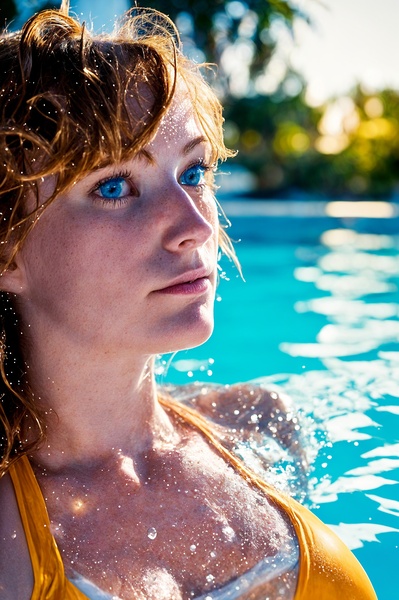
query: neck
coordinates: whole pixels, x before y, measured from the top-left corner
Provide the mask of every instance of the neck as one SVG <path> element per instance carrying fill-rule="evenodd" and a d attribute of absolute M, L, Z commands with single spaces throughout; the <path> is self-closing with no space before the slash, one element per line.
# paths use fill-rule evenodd
<path fill-rule="evenodd" d="M 46 441 L 36 453 L 33 459 L 48 469 L 58 470 L 66 467 L 93 464 L 125 455 L 133 457 L 159 444 L 170 442 L 174 436 L 172 424 L 157 400 L 156 386 L 153 375 L 153 358 L 146 356 L 109 356 L 106 351 L 89 353 L 85 350 L 81 355 L 75 350 L 68 352 L 65 345 L 57 344 L 62 350 L 62 355 L 47 348 L 45 352 L 41 352 L 39 347 L 31 347 L 27 361 L 31 375 L 30 382 L 40 407 L 45 415 Z"/>

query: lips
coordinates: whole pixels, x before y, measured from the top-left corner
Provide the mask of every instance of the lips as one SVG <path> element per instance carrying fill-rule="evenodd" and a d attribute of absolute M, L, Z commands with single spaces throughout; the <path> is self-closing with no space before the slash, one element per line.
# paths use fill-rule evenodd
<path fill-rule="evenodd" d="M 182 295 L 199 294 L 204 293 L 210 289 L 211 285 L 209 270 L 203 269 L 187 272 L 175 279 L 168 285 L 155 291 L 155 293 L 172 294 L 184 294 Z"/>

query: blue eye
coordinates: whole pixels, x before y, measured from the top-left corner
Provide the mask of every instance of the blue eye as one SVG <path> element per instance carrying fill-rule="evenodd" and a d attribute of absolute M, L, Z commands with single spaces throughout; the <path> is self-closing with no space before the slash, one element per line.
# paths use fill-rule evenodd
<path fill-rule="evenodd" d="M 127 196 L 131 195 L 131 186 L 125 178 L 121 176 L 116 176 L 118 177 L 113 177 L 99 184 L 95 191 L 102 198 L 111 200 L 116 199 L 120 199 Z"/>
<path fill-rule="evenodd" d="M 205 174 L 207 169 L 204 165 L 200 164 L 195 164 L 184 171 L 179 180 L 182 185 L 191 186 L 197 186 L 201 185 L 205 183 Z"/>

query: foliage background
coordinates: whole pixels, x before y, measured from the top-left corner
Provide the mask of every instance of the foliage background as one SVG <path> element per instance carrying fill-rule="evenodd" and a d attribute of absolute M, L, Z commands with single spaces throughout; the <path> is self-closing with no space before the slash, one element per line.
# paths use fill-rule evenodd
<path fill-rule="evenodd" d="M 168 13 L 177 24 L 182 38 L 185 53 L 198 62 L 208 61 L 217 65 L 217 75 L 210 81 L 225 105 L 225 132 L 227 144 L 239 152 L 230 164 L 234 189 L 256 197 L 296 197 L 306 196 L 395 198 L 399 189 L 399 95 L 395 90 L 383 90 L 373 93 L 358 86 L 343 97 L 333 98 L 321 106 L 312 106 L 307 99 L 306 84 L 289 64 L 277 64 L 278 77 L 272 75 L 276 70 L 276 49 L 281 32 L 292 32 L 293 21 L 300 19 L 310 22 L 310 18 L 287 0 L 213 0 L 146 0 L 145 4 Z M 0 10 L 1 23 L 10 22 L 17 15 L 16 0 L 2 0 Z M 39 7 L 57 7 L 60 3 L 37 0 L 21 0 L 26 4 L 32 3 L 32 12 Z"/>

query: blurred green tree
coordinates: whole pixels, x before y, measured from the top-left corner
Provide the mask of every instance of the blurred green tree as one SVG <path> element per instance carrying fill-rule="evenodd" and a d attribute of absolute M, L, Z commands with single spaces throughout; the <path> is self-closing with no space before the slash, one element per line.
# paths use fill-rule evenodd
<path fill-rule="evenodd" d="M 209 62 L 218 65 L 218 79 L 213 82 L 222 97 L 242 97 L 255 94 L 254 83 L 258 75 L 262 73 L 273 53 L 277 39 L 269 33 L 273 23 L 290 28 L 295 18 L 307 18 L 298 8 L 294 8 L 288 0 L 169 0 L 166 8 L 164 0 L 147 0 L 146 4 L 161 11 L 166 11 L 178 27 L 183 43 L 184 53 L 197 62 Z"/>
<path fill-rule="evenodd" d="M 315 140 L 315 147 L 324 155 L 325 171 L 334 174 L 333 190 L 337 194 L 350 194 L 354 196 L 366 196 L 387 197 L 393 193 L 399 182 L 399 92 L 388 89 L 373 93 L 364 91 L 361 86 L 357 86 L 348 96 L 331 101 L 324 108 L 324 113 L 318 126 L 320 137 Z M 341 111 L 339 127 L 335 126 L 335 131 L 328 132 L 328 112 L 337 107 Z M 334 148 L 334 140 L 339 142 Z"/>
<path fill-rule="evenodd" d="M 299 9 L 292 6 L 288 0 L 168 0 L 145 0 L 138 3 L 166 12 L 177 25 L 182 37 L 184 52 L 198 62 L 210 62 L 218 65 L 218 78 L 214 83 L 222 96 L 244 96 L 254 93 L 253 83 L 257 75 L 261 73 L 272 55 L 277 37 L 270 35 L 271 24 L 290 27 L 296 17 L 305 18 Z M 15 17 L 17 1 L 13 0 L 1 0 L 0 16 L 3 23 Z M 32 12 L 40 7 L 59 7 L 60 0 L 50 0 L 44 3 L 31 0 Z M 23 7 L 29 6 L 29 0 Z M 133 7 L 134 2 L 130 0 Z"/>
<path fill-rule="evenodd" d="M 260 197 L 280 195 L 298 197 L 298 190 L 320 196 L 388 198 L 399 191 L 399 91 L 385 89 L 378 92 L 365 92 L 360 85 L 345 96 L 332 99 L 320 107 L 310 107 L 306 101 L 305 85 L 302 89 L 295 96 L 283 95 L 279 89 L 268 96 L 259 95 L 227 101 L 225 131 L 227 144 L 239 150 L 238 155 L 230 162 L 245 166 L 257 177 L 257 189 L 252 193 Z"/>
<path fill-rule="evenodd" d="M 211 62 L 217 65 L 217 76 L 211 82 L 221 97 L 225 106 L 225 132 L 227 144 L 240 152 L 231 162 L 245 167 L 256 177 L 258 196 L 292 195 L 298 197 L 298 189 L 318 195 L 346 197 L 387 197 L 399 189 L 399 91 L 387 90 L 373 93 L 364 91 L 360 85 L 343 97 L 333 99 L 318 107 L 309 106 L 306 100 L 306 82 L 284 62 L 276 49 L 280 36 L 290 32 L 295 18 L 310 20 L 287 0 L 169 0 L 166 7 L 165 0 L 145 0 L 144 4 L 168 13 L 177 24 L 183 43 L 184 52 L 197 62 Z M 1 0 L 0 16 L 3 21 L 12 19 L 16 13 L 14 0 Z M 46 6 L 59 7 L 59 0 L 47 0 Z M 33 8 L 39 0 L 31 0 Z"/>

